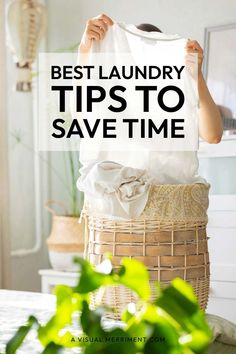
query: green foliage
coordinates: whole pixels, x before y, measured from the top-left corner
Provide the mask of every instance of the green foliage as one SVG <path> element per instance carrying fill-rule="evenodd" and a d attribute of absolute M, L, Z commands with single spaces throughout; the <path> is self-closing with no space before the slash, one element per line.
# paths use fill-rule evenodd
<path fill-rule="evenodd" d="M 7 344 L 6 349 L 6 353 L 8 354 L 12 354 L 16 353 L 16 350 L 20 347 L 23 342 L 25 338 L 33 327 L 36 326 L 38 327 L 39 325 L 37 320 L 34 316 L 30 316 L 28 319 L 28 323 L 25 325 L 20 327 L 15 334 L 10 340 Z"/>
<path fill-rule="evenodd" d="M 113 283 L 113 279 L 112 275 L 97 272 L 89 262 L 81 258 L 76 258 L 75 261 L 79 264 L 81 269 L 81 273 L 78 285 L 74 288 L 77 293 L 83 294 L 91 292 L 103 286 Z"/>
<path fill-rule="evenodd" d="M 42 163 L 46 164 L 53 174 L 61 184 L 66 192 L 67 197 L 66 202 L 68 197 L 69 207 L 69 211 L 66 215 L 78 217 L 80 213 L 81 208 L 83 204 L 83 193 L 78 190 L 76 184 L 77 180 L 79 176 L 79 168 L 81 167 L 78 152 L 71 151 L 71 150 L 60 153 L 62 157 L 64 168 L 64 173 L 52 163 L 54 159 L 52 155 L 46 158 L 44 154 L 34 150 L 31 146 L 25 143 L 24 134 L 21 130 L 16 130 L 10 133 L 16 145 L 21 145 L 25 149 L 34 154 L 38 156 L 38 157 Z M 71 115 L 68 113 L 63 115 L 63 119 L 68 122 L 71 121 Z"/>
<path fill-rule="evenodd" d="M 155 301 L 151 301 L 151 295 L 148 272 L 144 265 L 137 261 L 123 258 L 120 269 L 116 270 L 112 267 L 111 262 L 107 259 L 98 272 L 87 260 L 76 258 L 81 274 L 76 287 L 72 288 L 62 285 L 56 287 L 55 292 L 57 303 L 55 312 L 49 321 L 44 325 L 40 325 L 35 317 L 30 316 L 27 325 L 20 327 L 14 336 L 8 343 L 6 349 L 6 354 L 14 354 L 33 327 L 36 329 L 38 338 L 44 348 L 41 354 L 59 354 L 63 348 L 81 347 L 83 354 L 140 354 L 161 353 L 170 354 L 205 354 L 212 337 L 210 329 L 206 321 L 203 311 L 199 308 L 198 303 L 191 286 L 180 279 L 174 279 L 170 285 L 162 290 L 157 283 L 158 296 Z M 114 286 L 124 285 L 136 293 L 138 300 L 136 306 L 127 307 L 122 314 L 122 322 L 118 322 L 109 330 L 104 328 L 102 319 L 109 309 L 104 306 L 98 306 L 93 310 L 90 305 L 90 294 L 95 291 L 103 291 L 106 286 Z M 77 315 L 76 338 L 75 331 L 73 318 Z"/>
<path fill-rule="evenodd" d="M 137 260 L 133 259 L 123 258 L 121 265 L 121 267 L 118 274 L 119 275 L 118 282 L 128 287 L 137 293 L 141 299 L 147 300 L 149 299 L 151 294 L 149 282 L 149 276 L 148 272 L 143 263 L 137 261 Z"/>

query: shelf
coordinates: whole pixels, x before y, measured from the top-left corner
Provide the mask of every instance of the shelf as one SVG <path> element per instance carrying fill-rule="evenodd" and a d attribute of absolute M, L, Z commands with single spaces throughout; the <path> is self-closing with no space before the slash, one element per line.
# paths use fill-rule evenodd
<path fill-rule="evenodd" d="M 224 136 L 219 144 L 210 144 L 201 140 L 199 144 L 199 148 L 198 155 L 199 158 L 207 158 L 228 157 L 236 157 L 236 135 L 227 135 L 229 136 Z"/>
<path fill-rule="evenodd" d="M 228 135 L 223 135 L 221 141 L 236 140 L 236 134 L 230 134 Z M 200 138 L 199 139 L 200 143 L 203 144 L 209 144 Z"/>

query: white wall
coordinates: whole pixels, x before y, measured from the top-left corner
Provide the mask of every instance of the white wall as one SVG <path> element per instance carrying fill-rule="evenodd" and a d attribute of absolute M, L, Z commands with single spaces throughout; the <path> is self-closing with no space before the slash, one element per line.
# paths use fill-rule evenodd
<path fill-rule="evenodd" d="M 8 287 L 10 283 L 10 267 L 9 250 L 10 246 L 9 237 L 9 225 L 8 221 L 9 208 L 8 210 L 9 205 L 8 172 L 8 165 L 7 152 L 8 138 L 6 133 L 7 127 L 7 111 L 6 96 L 7 98 L 6 87 L 7 77 L 5 69 L 6 65 L 6 53 L 4 44 L 5 34 L 5 22 L 4 20 L 0 22 L 0 53 L 1 51 L 0 59 L 0 95 L 1 99 L 0 110 L 0 179 L 0 288 L 4 287 Z M 3 0 L 0 0 L 0 17 L 3 18 L 4 14 L 4 4 Z"/>
<path fill-rule="evenodd" d="M 4 50 L 3 54 L 6 54 L 6 64 L 4 68 L 6 76 L 5 90 L 6 96 L 7 120 L 7 126 L 4 133 L 6 134 L 8 142 L 8 147 L 5 152 L 8 159 L 9 215 L 9 230 L 5 236 L 11 244 L 11 251 L 33 248 L 35 244 L 36 230 L 39 224 L 41 229 L 40 234 L 42 238 L 42 243 L 37 252 L 22 256 L 10 256 L 11 268 L 11 282 L 8 282 L 7 287 L 19 290 L 40 290 L 40 278 L 38 274 L 38 269 L 48 267 L 48 260 L 45 240 L 48 235 L 48 221 L 47 214 L 44 208 L 47 192 L 47 183 L 42 182 L 38 192 L 36 184 L 37 178 L 41 178 L 45 168 L 45 164 L 41 162 L 39 174 L 35 169 L 36 161 L 38 155 L 34 152 L 34 134 L 33 129 L 35 122 L 35 117 L 33 111 L 33 96 L 32 92 L 18 92 L 15 90 L 16 76 L 16 67 L 9 49 L 4 46 Z M 22 139 L 18 142 L 14 135 L 16 135 Z M 4 0 L 6 7 L 10 0 Z M 43 218 L 38 216 L 38 209 Z M 6 38 L 2 39 L 5 46 Z M 37 193 L 40 195 L 41 199 L 38 198 Z"/>
<path fill-rule="evenodd" d="M 146 22 L 154 24 L 161 28 L 163 32 L 170 33 L 177 33 L 183 37 L 196 38 L 202 45 L 204 38 L 204 28 L 208 26 L 222 25 L 232 23 L 236 23 L 236 1 L 234 0 L 137 0 L 64 0 L 47 0 L 47 4 L 49 13 L 49 36 L 48 40 L 49 48 L 53 50 L 59 47 L 65 47 L 77 42 L 80 38 L 84 26 L 87 19 L 102 13 L 106 13 L 117 21 L 136 24 Z"/>
<path fill-rule="evenodd" d="M 138 24 L 142 22 L 147 22 L 155 24 L 167 33 L 177 33 L 184 37 L 195 38 L 203 45 L 205 27 L 232 23 L 236 23 L 236 0 L 145 0 L 45 0 L 48 12 L 48 29 L 46 41 L 48 51 L 69 47 L 75 43 L 79 42 L 87 19 L 101 13 L 106 13 L 115 20 L 130 23 Z M 11 223 L 10 227 L 11 231 L 10 238 L 17 240 L 21 245 L 21 239 L 26 232 L 34 238 L 34 177 L 33 173 L 34 159 L 32 152 L 26 152 L 21 145 L 16 146 L 13 140 L 9 139 L 10 157 L 9 155 L 11 197 L 10 201 Z M 10 54 L 8 52 L 8 108 L 9 136 L 14 128 L 21 127 L 28 144 L 32 145 L 32 99 L 31 94 L 19 94 L 12 90 L 15 78 L 15 71 Z M 12 265 L 13 281 L 13 287 L 17 289 L 39 289 L 39 278 L 36 271 L 40 267 L 48 267 L 45 244 L 40 253 L 26 258 L 14 258 Z M 52 175 L 51 182 L 51 197 L 59 199 L 65 195 L 61 184 Z M 58 164 L 58 168 L 64 168 L 57 153 L 51 155 L 54 162 Z M 45 225 L 48 215 L 42 210 Z M 47 237 L 48 230 L 46 226 L 43 237 Z M 41 188 L 48 188 L 47 184 Z M 47 200 L 42 199 L 42 204 Z"/>

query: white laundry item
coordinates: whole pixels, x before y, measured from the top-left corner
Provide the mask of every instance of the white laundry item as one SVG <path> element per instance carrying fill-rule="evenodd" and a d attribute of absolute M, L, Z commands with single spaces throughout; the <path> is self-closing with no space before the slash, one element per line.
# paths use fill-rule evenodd
<path fill-rule="evenodd" d="M 95 207 L 97 215 L 99 213 L 106 215 L 123 218 L 134 218 L 140 216 L 145 207 L 148 197 L 149 190 L 151 185 L 150 179 L 145 171 L 143 170 L 123 166 L 117 163 L 110 161 L 94 162 L 81 169 L 81 176 L 77 183 L 78 188 L 85 193 L 87 202 L 94 208 Z"/>
<path fill-rule="evenodd" d="M 198 175 L 198 164 L 197 151 L 149 151 L 145 150 L 140 152 L 130 151 L 127 153 L 120 151 L 103 151 L 100 147 L 95 151 L 88 151 L 82 142 L 80 153 L 80 160 L 83 166 L 87 166 L 96 161 L 113 161 L 122 165 L 132 167 L 132 168 L 145 170 L 152 179 L 155 184 L 168 184 L 205 183 L 205 180 Z M 185 52 L 186 39 L 176 35 L 169 35 L 157 32 L 147 32 L 139 30 L 133 25 L 128 25 L 115 23 L 108 31 L 105 37 L 102 41 L 94 41 L 89 55 L 93 55 L 93 53 L 118 53 L 116 54 L 131 52 L 133 56 L 140 55 L 150 57 L 158 50 L 165 50 L 172 51 L 173 55 L 177 55 L 180 51 L 182 56 Z M 194 88 L 190 88 L 188 100 L 193 102 L 197 102 L 198 98 Z M 199 114 L 197 105 L 194 109 L 194 115 Z"/>

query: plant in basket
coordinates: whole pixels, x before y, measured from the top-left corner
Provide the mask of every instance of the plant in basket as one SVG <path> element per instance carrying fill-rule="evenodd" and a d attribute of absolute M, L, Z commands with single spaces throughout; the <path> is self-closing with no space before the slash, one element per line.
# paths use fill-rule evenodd
<path fill-rule="evenodd" d="M 60 155 L 64 168 L 57 168 L 52 161 L 51 155 L 46 157 L 43 153 L 36 151 L 23 140 L 23 133 L 19 131 L 14 131 L 12 136 L 16 144 L 21 144 L 21 146 L 39 157 L 41 163 L 46 165 L 51 174 L 63 189 L 64 193 L 64 200 L 50 200 L 46 202 L 45 207 L 52 215 L 52 225 L 50 234 L 47 241 L 49 252 L 49 256 L 52 267 L 58 270 L 77 270 L 73 262 L 73 257 L 76 255 L 82 256 L 84 248 L 83 233 L 83 223 L 78 222 L 83 201 L 83 193 L 78 191 L 76 184 L 77 179 L 79 175 L 79 171 L 80 165 L 78 153 L 71 151 L 62 152 Z"/>
<path fill-rule="evenodd" d="M 50 262 L 53 268 L 58 270 L 69 271 L 77 271 L 77 266 L 73 263 L 73 259 L 76 255 L 83 256 L 84 248 L 84 225 L 83 221 L 79 223 L 79 218 L 78 214 L 76 215 L 70 214 L 63 203 L 58 201 L 49 200 L 45 206 L 48 211 L 52 214 L 52 225 L 50 234 L 47 242 L 49 253 Z M 49 206 L 54 205 L 54 207 L 62 207 L 63 212 L 61 215 L 56 213 L 54 209 Z"/>

